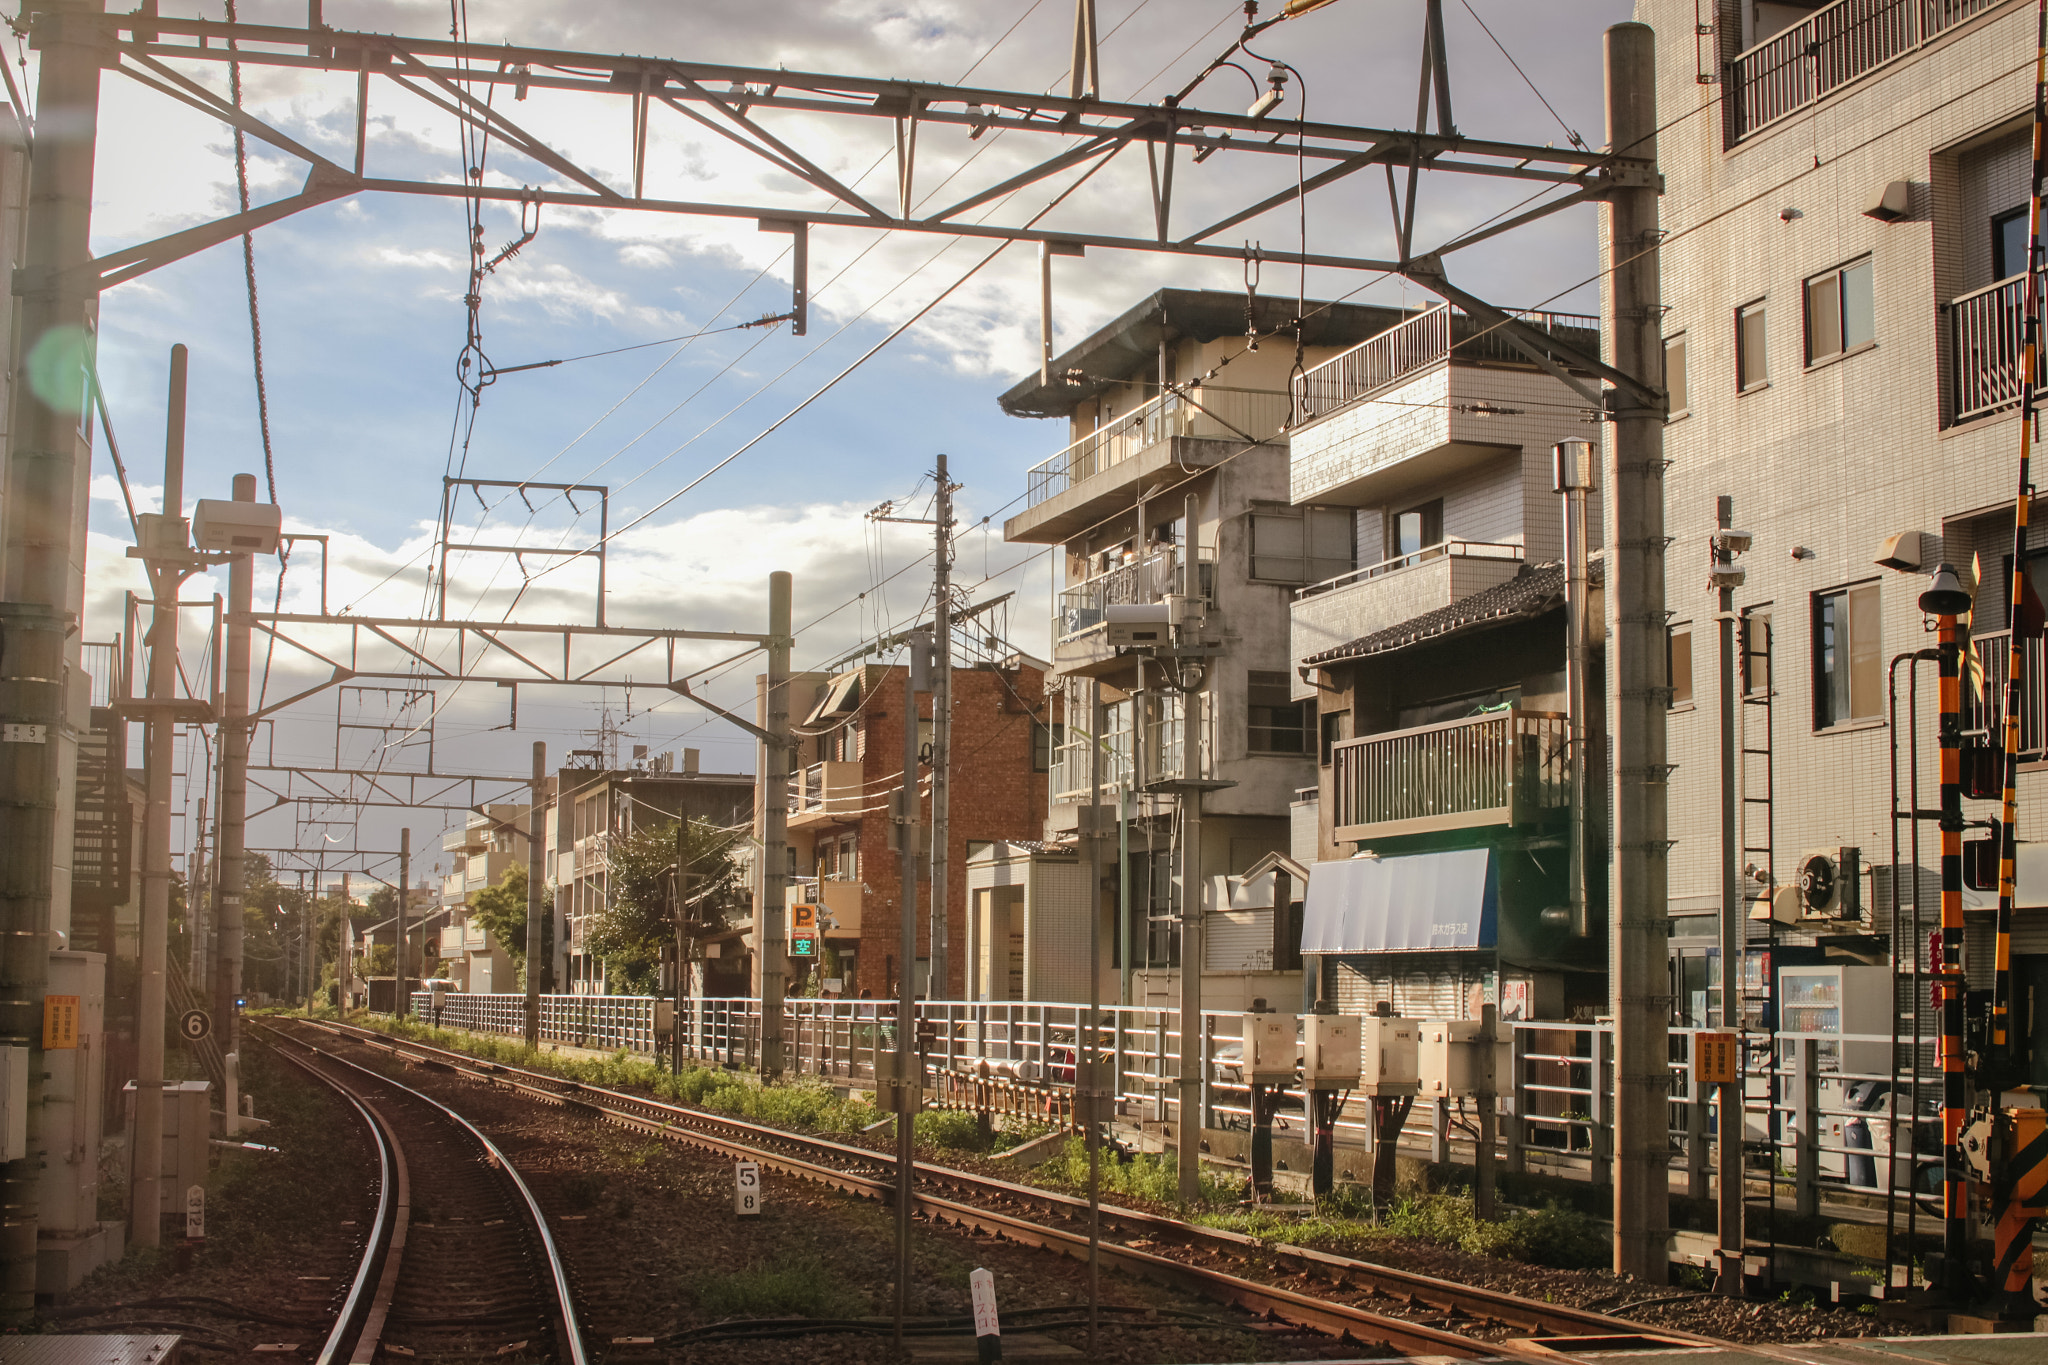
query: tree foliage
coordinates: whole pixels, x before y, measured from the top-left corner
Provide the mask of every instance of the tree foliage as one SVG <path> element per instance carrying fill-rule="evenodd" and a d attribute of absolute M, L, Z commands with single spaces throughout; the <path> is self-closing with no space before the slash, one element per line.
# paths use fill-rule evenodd
<path fill-rule="evenodd" d="M 729 916 L 742 905 L 742 890 L 733 852 L 739 836 L 706 820 L 654 824 L 610 840 L 607 856 L 607 897 L 605 906 L 593 918 L 587 938 L 591 951 L 605 962 L 607 982 L 622 993 L 653 993 L 665 949 L 682 933 L 687 958 L 695 959 L 700 939 L 725 927 Z M 678 868 L 682 872 L 683 895 L 678 909 L 676 893 Z"/>
<path fill-rule="evenodd" d="M 469 893 L 468 902 L 472 915 L 509 958 L 523 979 L 526 955 L 526 931 L 529 881 L 526 866 L 515 863 L 508 868 L 496 884 Z M 544 912 L 541 917 L 543 960 L 552 957 L 553 914 Z"/>

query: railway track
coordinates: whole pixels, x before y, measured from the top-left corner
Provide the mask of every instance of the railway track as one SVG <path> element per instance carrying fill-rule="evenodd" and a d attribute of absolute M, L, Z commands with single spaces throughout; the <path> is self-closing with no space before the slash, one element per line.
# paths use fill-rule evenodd
<path fill-rule="evenodd" d="M 518 1172 L 481 1131 L 441 1102 L 284 1031 L 258 1024 L 279 1055 L 338 1092 L 366 1123 L 376 1149 L 381 1179 L 374 1225 L 347 1295 L 315 1359 L 317 1365 L 369 1365 L 376 1357 L 448 1360 L 507 1356 L 588 1365 L 569 1278 L 540 1207 Z"/>
<path fill-rule="evenodd" d="M 1712 1338 L 1652 1327 L 1588 1310 L 1447 1281 L 1380 1264 L 1203 1227 L 1153 1212 L 1102 1205 L 1101 1263 L 1144 1278 L 1324 1333 L 1383 1345 L 1404 1355 L 1569 1359 L 1571 1353 L 1659 1343 L 1674 1348 L 1726 1345 Z M 293 1021 L 405 1060 L 508 1089 L 540 1103 L 579 1109 L 608 1121 L 853 1194 L 885 1201 L 894 1198 L 894 1159 L 871 1149 L 764 1126 L 627 1092 L 574 1082 L 359 1028 L 320 1021 Z M 1086 1200 L 952 1168 L 918 1162 L 916 1210 L 932 1219 L 1076 1257 L 1086 1256 Z M 1310 1281 L 1317 1293 L 1284 1288 L 1236 1273 L 1253 1265 Z M 1332 1293 L 1363 1296 L 1373 1307 L 1329 1297 Z"/>

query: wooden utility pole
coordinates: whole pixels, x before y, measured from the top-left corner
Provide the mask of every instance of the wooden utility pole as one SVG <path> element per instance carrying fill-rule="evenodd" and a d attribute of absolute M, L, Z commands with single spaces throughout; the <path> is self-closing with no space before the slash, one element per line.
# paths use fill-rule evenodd
<path fill-rule="evenodd" d="M 1670 694 L 1666 650 L 1663 426 L 1666 408 L 1617 387 L 1608 390 L 1613 456 L 1611 489 L 1614 536 L 1607 579 L 1614 641 L 1609 667 L 1614 735 L 1614 858 L 1611 885 L 1611 1010 L 1615 1023 L 1615 1271 L 1649 1283 L 1664 1283 L 1668 1208 L 1668 856 L 1666 718 Z M 1607 361 L 1623 374 L 1662 383 L 1658 192 L 1654 179 L 1613 188 L 1603 213 L 1609 278 L 1602 332 Z M 1605 32 L 1607 125 L 1610 153 L 1654 160 L 1656 152 L 1654 33 L 1648 25 L 1629 22 Z"/>

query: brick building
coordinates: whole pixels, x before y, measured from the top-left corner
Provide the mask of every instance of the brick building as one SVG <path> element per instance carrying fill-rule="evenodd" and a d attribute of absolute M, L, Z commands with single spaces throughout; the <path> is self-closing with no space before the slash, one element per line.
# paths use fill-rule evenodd
<path fill-rule="evenodd" d="M 901 787 L 905 670 L 899 666 L 864 665 L 836 675 L 802 674 L 792 680 L 791 720 L 804 733 L 792 769 L 789 818 L 790 902 L 822 906 L 826 954 L 812 967 L 792 958 L 791 993 L 806 989 L 798 970 L 837 973 L 845 995 L 894 996 L 900 955 L 901 857 L 891 848 L 889 798 Z M 948 852 L 948 979 L 942 991 L 929 992 L 930 858 L 923 858 L 915 911 L 918 927 L 917 991 L 960 999 L 968 963 L 967 886 L 969 855 L 992 842 L 1037 838 L 1043 824 L 1056 718 L 1049 713 L 1044 663 L 1015 654 L 1002 660 L 954 668 Z M 919 764 L 921 819 L 929 826 L 931 768 Z M 920 698 L 921 749 L 929 752 L 930 697 Z"/>

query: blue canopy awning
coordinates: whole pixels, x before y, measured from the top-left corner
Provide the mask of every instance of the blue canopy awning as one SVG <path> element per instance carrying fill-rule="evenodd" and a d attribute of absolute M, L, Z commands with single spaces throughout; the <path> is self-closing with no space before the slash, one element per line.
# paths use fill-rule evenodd
<path fill-rule="evenodd" d="M 1489 849 L 1466 849 L 1388 857 L 1319 862 L 1314 865 L 1305 896 L 1302 953 L 1331 954 L 1483 948 L 1495 946 L 1499 895 Z"/>

